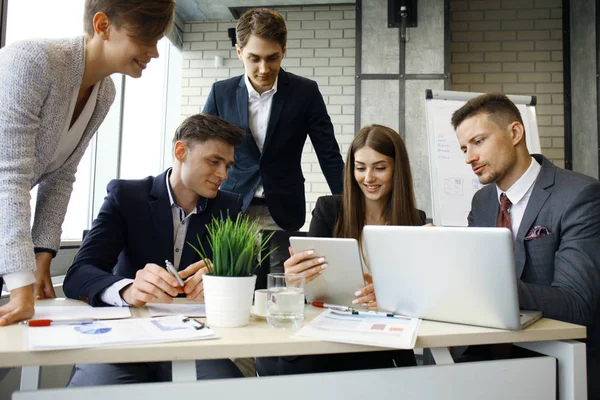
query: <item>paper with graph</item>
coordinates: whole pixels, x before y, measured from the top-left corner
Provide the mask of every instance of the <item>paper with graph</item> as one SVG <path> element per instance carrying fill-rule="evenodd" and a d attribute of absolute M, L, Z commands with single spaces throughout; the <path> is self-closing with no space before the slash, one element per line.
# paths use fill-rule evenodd
<path fill-rule="evenodd" d="M 129 319 L 96 321 L 88 323 L 65 325 L 55 325 L 44 327 L 28 327 L 29 349 L 34 350 L 49 350 L 139 344 L 165 342 L 198 340 L 216 338 L 215 333 L 198 321 L 186 317 L 182 315 L 151 318 L 135 318 Z"/>
<path fill-rule="evenodd" d="M 341 312 L 327 309 L 296 333 L 296 336 L 315 338 L 328 341 L 376 346 L 403 349 L 410 349 L 414 348 L 421 321 L 420 319 L 395 315 L 390 317 L 382 313 L 360 312 L 356 314 L 349 312 Z"/>

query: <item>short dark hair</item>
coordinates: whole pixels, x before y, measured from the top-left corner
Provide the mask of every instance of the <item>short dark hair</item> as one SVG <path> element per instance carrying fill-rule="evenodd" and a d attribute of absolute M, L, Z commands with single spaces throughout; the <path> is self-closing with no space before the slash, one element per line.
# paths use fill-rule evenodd
<path fill-rule="evenodd" d="M 135 38 L 145 41 L 155 40 L 161 38 L 170 28 L 172 24 L 175 6 L 175 2 L 171 0 L 85 0 L 84 15 L 84 31 L 89 38 L 92 38 L 94 34 L 93 19 L 95 14 L 99 12 L 105 13 L 111 22 L 119 29 L 123 27 L 127 28 Z"/>
<path fill-rule="evenodd" d="M 256 35 L 262 39 L 275 41 L 281 45 L 282 49 L 286 48 L 287 36 L 287 30 L 285 21 L 279 13 L 265 8 L 255 8 L 247 11 L 241 16 L 236 25 L 236 39 L 240 49 L 245 47 L 251 35 Z"/>
<path fill-rule="evenodd" d="M 174 146 L 177 141 L 182 141 L 191 147 L 194 143 L 203 142 L 213 139 L 221 140 L 235 147 L 239 146 L 243 143 L 245 136 L 245 131 L 231 124 L 219 117 L 209 114 L 196 114 L 186 118 L 179 126 L 176 131 L 172 142 Z"/>
<path fill-rule="evenodd" d="M 451 120 L 452 125 L 455 129 L 466 119 L 481 114 L 486 114 L 499 126 L 504 127 L 511 123 L 516 121 L 524 125 L 521 114 L 515 104 L 505 95 L 501 93 L 490 93 L 483 94 L 471 99 L 460 108 L 453 113 Z"/>

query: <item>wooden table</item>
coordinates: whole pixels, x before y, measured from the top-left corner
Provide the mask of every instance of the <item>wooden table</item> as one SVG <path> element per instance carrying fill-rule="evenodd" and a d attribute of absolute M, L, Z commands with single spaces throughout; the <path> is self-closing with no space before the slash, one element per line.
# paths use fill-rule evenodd
<path fill-rule="evenodd" d="M 106 363 L 173 361 L 173 381 L 183 381 L 196 380 L 194 360 L 211 359 L 357 352 L 385 350 L 377 347 L 327 342 L 307 338 L 291 337 L 297 329 L 283 329 L 270 327 L 265 320 L 252 317 L 249 326 L 241 328 L 211 328 L 220 338 L 215 340 L 185 342 L 48 351 L 28 351 L 26 340 L 26 326 L 16 325 L 0 328 L 0 367 L 23 367 L 21 389 L 36 389 L 39 382 L 39 367 L 44 366 L 83 363 Z M 428 321 L 422 322 L 416 344 L 416 348 L 430 348 L 437 364 L 453 364 L 448 347 L 482 344 L 511 343 L 557 358 L 559 371 L 559 390 L 561 399 L 573 399 L 586 398 L 585 344 L 572 340 L 586 337 L 586 327 L 543 318 L 523 331 L 511 331 Z M 72 305 L 80 303 L 74 300 L 41 300 L 40 305 Z M 309 322 L 323 310 L 307 306 L 305 316 L 305 323 Z M 132 309 L 133 318 L 150 316 L 145 308 Z"/>

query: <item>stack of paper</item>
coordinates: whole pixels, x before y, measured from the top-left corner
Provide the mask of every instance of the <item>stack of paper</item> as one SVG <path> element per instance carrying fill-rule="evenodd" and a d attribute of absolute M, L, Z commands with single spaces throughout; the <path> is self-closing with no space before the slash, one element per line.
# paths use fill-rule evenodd
<path fill-rule="evenodd" d="M 183 315 L 190 317 L 206 317 L 205 303 L 173 303 L 169 304 L 165 303 L 149 303 L 145 305 L 149 311 L 151 316 Z"/>
<path fill-rule="evenodd" d="M 55 321 L 66 321 L 71 320 L 94 319 L 100 320 L 109 319 L 131 318 L 131 313 L 128 307 L 93 307 L 88 305 L 76 306 L 42 306 L 36 305 L 33 319 L 49 319 Z"/>
<path fill-rule="evenodd" d="M 164 317 L 97 321 L 90 323 L 63 325 L 53 325 L 46 327 L 28 327 L 29 344 L 30 350 L 48 350 L 132 344 L 195 340 L 216 338 L 215 333 L 199 322 L 181 315 Z"/>
<path fill-rule="evenodd" d="M 298 331 L 297 336 L 316 338 L 327 341 L 379 346 L 388 348 L 409 349 L 414 348 L 421 321 L 420 319 L 394 315 L 390 316 L 382 313 L 364 312 L 355 313 L 347 312 L 341 312 L 328 309 L 324 311 L 309 324 Z"/>

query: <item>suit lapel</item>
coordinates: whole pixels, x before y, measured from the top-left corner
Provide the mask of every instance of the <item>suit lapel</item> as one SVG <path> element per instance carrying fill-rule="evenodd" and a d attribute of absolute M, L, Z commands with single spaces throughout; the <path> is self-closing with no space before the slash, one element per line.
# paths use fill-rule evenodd
<path fill-rule="evenodd" d="M 245 76 L 242 76 L 236 92 L 236 96 L 237 110 L 239 122 L 239 127 L 248 133 L 249 131 L 248 101 L 248 92 L 245 83 Z"/>
<path fill-rule="evenodd" d="M 240 122 L 238 126 L 246 132 L 245 142 L 250 146 L 252 152 L 255 154 L 257 159 L 260 157 L 260 151 L 252 134 L 249 127 L 248 102 L 248 92 L 245 81 L 245 75 L 243 75 L 240 80 L 236 93 L 236 98 L 238 118 Z"/>
<path fill-rule="evenodd" d="M 533 189 L 517 233 L 517 239 L 515 243 L 515 258 L 517 278 L 520 278 L 523 271 L 526 259 L 524 238 L 534 223 L 541 209 L 552 192 L 545 190 L 554 184 L 555 172 L 556 167 L 543 157 L 534 156 L 541 165 L 541 169 Z"/>
<path fill-rule="evenodd" d="M 155 178 L 151 192 L 151 195 L 156 199 L 150 202 L 151 215 L 154 231 L 154 239 L 155 237 L 154 247 L 161 258 L 164 257 L 172 262 L 174 257 L 173 250 L 174 237 L 173 236 L 173 221 L 170 202 L 166 184 L 166 172 Z"/>
<path fill-rule="evenodd" d="M 273 98 L 270 117 L 263 149 L 264 154 L 273 137 L 275 129 L 281 116 L 286 100 L 289 96 L 288 92 L 290 88 L 288 74 L 281 68 L 278 78 L 277 91 Z"/>
<path fill-rule="evenodd" d="M 482 204 L 494 204 L 496 207 L 490 207 L 484 218 L 485 220 L 484 226 L 494 227 L 497 226 L 497 221 L 500 210 L 500 207 L 497 196 L 496 187 L 495 185 L 490 185 L 490 191 L 486 194 L 490 197 Z"/>
<path fill-rule="evenodd" d="M 213 215 L 210 211 L 212 207 L 213 199 L 210 199 L 204 212 L 192 215 L 190 219 L 190 224 L 188 227 L 186 235 L 186 240 L 183 246 L 179 269 L 184 269 L 191 264 L 200 260 L 201 258 L 189 244 L 190 243 L 195 247 L 202 251 L 198 242 L 198 236 L 202 241 L 202 245 L 207 253 L 208 258 L 212 257 L 206 238 L 206 225 L 210 223 Z"/>

